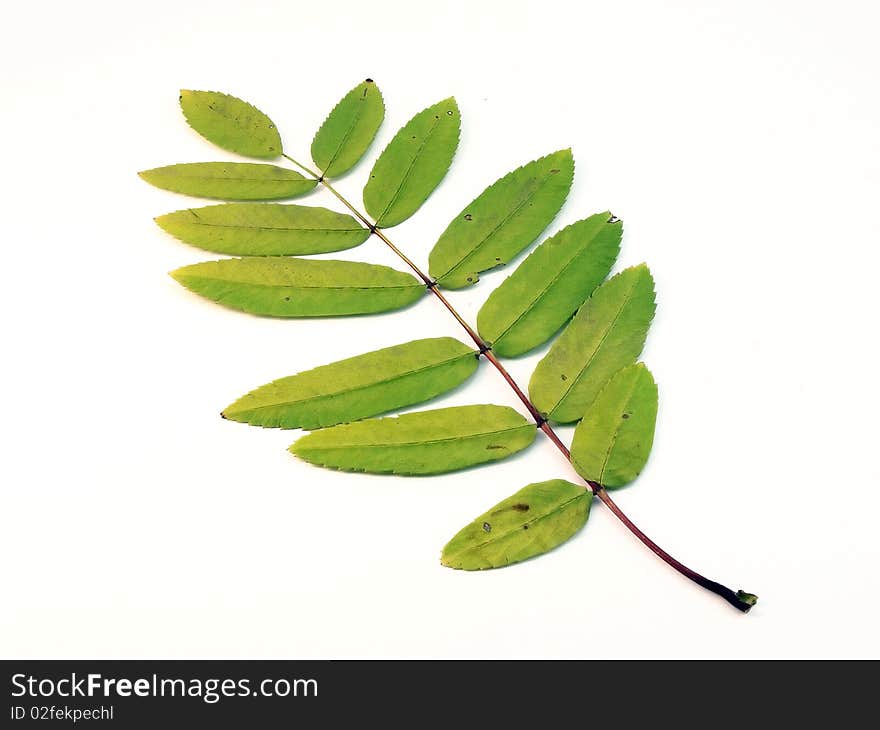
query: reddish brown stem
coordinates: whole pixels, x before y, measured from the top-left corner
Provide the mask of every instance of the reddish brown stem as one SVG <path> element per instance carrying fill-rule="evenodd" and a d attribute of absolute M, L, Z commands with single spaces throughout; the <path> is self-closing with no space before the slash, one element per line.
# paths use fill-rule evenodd
<path fill-rule="evenodd" d="M 375 235 L 387 245 L 425 284 L 428 289 L 447 309 L 472 339 L 481 354 L 494 366 L 529 412 L 538 427 L 565 457 L 571 463 L 571 453 L 542 414 L 537 409 L 496 356 L 488 345 L 457 311 L 440 290 L 436 283 L 402 252 L 380 229 L 358 210 L 321 176 L 288 156 L 283 156 L 311 175 L 322 184 Z M 684 565 L 657 545 L 628 518 L 613 500 L 602 485 L 590 480 L 585 480 L 588 487 L 635 536 L 662 560 L 688 579 L 719 596 L 742 612 L 748 612 L 758 599 L 755 595 L 739 591 L 735 592 L 720 583 L 708 579 Z"/>

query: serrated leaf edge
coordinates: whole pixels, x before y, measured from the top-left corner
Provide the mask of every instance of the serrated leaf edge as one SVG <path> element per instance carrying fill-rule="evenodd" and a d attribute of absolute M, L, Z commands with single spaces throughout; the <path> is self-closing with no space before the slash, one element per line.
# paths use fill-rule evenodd
<path fill-rule="evenodd" d="M 422 151 L 441 121 L 438 117 L 425 137 L 416 154 L 410 162 L 395 193 L 380 215 L 375 218 L 376 227 L 382 227 L 382 220 L 397 201 L 408 180 L 415 165 L 421 155 Z M 458 120 L 455 149 L 449 162 L 446 166 L 441 177 L 441 182 L 450 168 L 461 137 L 461 114 L 455 97 L 449 97 L 429 106 L 414 115 L 407 123 L 419 115 L 433 108 L 449 103 L 453 105 L 458 113 Z M 388 144 L 392 144 L 397 135 Z M 399 132 L 406 127 L 406 123 Z M 433 193 L 435 187 L 429 194 Z"/>
<path fill-rule="evenodd" d="M 182 98 L 184 93 L 202 93 L 215 94 L 234 99 L 252 108 L 268 120 L 271 127 L 275 132 L 278 142 L 279 148 L 277 154 L 272 156 L 262 155 L 240 155 L 244 157 L 251 157 L 255 159 L 276 159 L 283 155 L 283 142 L 281 139 L 280 133 L 271 117 L 253 104 L 237 96 L 220 91 L 200 89 L 180 89 L 179 94 L 179 101 L 182 113 L 188 126 L 202 138 L 220 148 L 235 154 L 240 154 L 231 151 L 207 138 L 204 134 L 194 127 L 182 105 Z"/>
<path fill-rule="evenodd" d="M 498 533 L 496 539 L 491 539 L 493 534 L 489 534 L 490 539 L 484 541 L 465 550 L 457 552 L 453 556 L 460 556 L 467 552 L 474 551 L 521 531 L 524 525 L 532 525 L 542 520 L 550 517 L 562 511 L 569 505 L 579 500 L 586 498 L 588 505 L 587 518 L 589 514 L 589 510 L 592 500 L 592 494 L 587 488 L 582 493 L 568 500 L 551 512 L 539 516 L 503 533 Z M 578 532 L 575 532 L 557 545 L 550 549 L 532 557 L 532 559 L 551 552 L 564 544 Z M 441 565 L 456 570 L 467 570 L 449 564 L 441 553 Z M 500 566 L 488 566 L 477 570 L 490 570 Z M 512 564 L 507 558 L 504 567 Z M 515 561 L 516 563 L 525 561 Z"/>
<path fill-rule="evenodd" d="M 595 357 L 600 350 L 605 340 L 617 321 L 625 306 L 630 300 L 633 291 L 638 283 L 638 278 L 634 280 L 615 316 L 606 328 L 604 333 L 591 354 L 589 359 L 581 369 L 550 410 L 550 414 L 558 407 L 561 402 L 565 400 L 574 387 L 579 383 Z M 630 267 L 619 273 L 622 273 L 643 267 L 651 275 L 646 263 L 642 263 L 634 266 Z M 653 276 L 652 279 L 652 292 L 656 292 L 653 285 Z M 589 303 L 590 299 L 587 299 L 583 306 Z M 653 321 L 653 312 L 649 322 Z"/>
<path fill-rule="evenodd" d="M 294 401 L 281 401 L 240 411 L 240 413 L 256 413 L 264 410 L 292 405 L 299 405 L 323 398 L 329 398 L 344 394 L 354 393 L 363 390 L 438 368 L 451 363 L 477 355 L 477 351 L 472 350 L 451 358 L 412 370 L 381 380 L 365 384 L 358 387 L 324 393 Z M 246 423 L 250 422 L 230 415 L 226 412 L 236 403 L 233 403 L 221 412 L 221 416 L 227 419 Z M 270 384 L 271 382 L 247 393 L 237 400 L 245 398 Z M 263 424 L 249 424 L 267 428 L 278 428 L 271 426 L 267 426 Z M 350 422 L 342 422 L 335 425 L 343 425 Z M 367 417 L 352 422 L 366 420 Z M 320 428 L 310 430 L 322 430 Z M 331 426 L 321 428 L 331 428 Z"/>
<path fill-rule="evenodd" d="M 489 344 L 495 345 L 500 342 L 503 338 L 521 319 L 527 315 L 557 282 L 569 269 L 582 251 L 576 251 L 557 274 L 544 288 L 539 290 L 535 296 L 528 305 L 512 323 L 497 337 Z M 567 226 L 548 238 L 536 247 L 535 251 L 570 228 L 587 219 L 583 219 Z M 622 221 L 619 219 L 613 222 L 609 221 L 605 224 L 613 225 L 621 221 L 621 238 L 623 232 Z M 610 211 L 605 211 L 597 215 L 611 215 Z M 502 282 L 493 292 L 498 290 L 506 282 Z M 620 242 L 618 241 L 617 249 L 619 256 L 620 246 Z M 595 240 L 595 235 L 591 240 Z"/>
<path fill-rule="evenodd" d="M 532 200 L 544 184 L 541 184 L 524 200 L 489 232 L 486 236 L 472 248 L 470 252 L 444 273 L 433 278 L 439 283 L 453 272 L 458 270 L 467 261 L 475 255 L 486 242 L 490 239 L 512 218 L 526 205 Z M 548 154 L 523 164 L 499 178 L 491 185 L 483 190 L 472 202 L 478 199 L 524 168 L 541 161 L 561 152 L 568 152 L 571 160 L 571 179 L 569 185 L 569 189 L 574 176 L 575 166 L 575 161 L 571 152 L 571 148 L 565 148 Z M 480 280 L 480 275 L 509 262 L 500 261 L 494 266 L 486 270 L 465 273 L 473 273 L 473 284 Z M 543 230 L 550 226 L 567 200 L 568 194 L 567 192 L 559 207 Z M 516 254 L 518 255 L 534 241 L 530 241 Z M 545 177 L 545 181 L 550 179 Z"/>
<path fill-rule="evenodd" d="M 345 170 L 340 173 L 332 173 L 328 176 L 326 171 L 331 169 L 360 118 L 363 111 L 359 109 L 354 121 L 350 125 L 333 155 L 330 160 L 324 168 L 319 168 L 323 176 L 334 178 L 338 175 L 342 175 L 348 172 L 351 168 Z M 332 115 L 341 105 L 350 91 L 333 107 L 319 127 L 315 135 L 315 140 Z M 368 78 L 356 86 L 355 89 L 363 83 L 371 83 L 379 96 L 379 100 L 383 110 L 383 120 L 385 107 L 384 98 L 378 86 L 373 80 Z M 373 138 L 367 146 L 367 151 L 373 143 L 375 139 L 375 133 Z M 361 160 L 363 156 L 356 161 L 352 167 L 356 166 Z"/>

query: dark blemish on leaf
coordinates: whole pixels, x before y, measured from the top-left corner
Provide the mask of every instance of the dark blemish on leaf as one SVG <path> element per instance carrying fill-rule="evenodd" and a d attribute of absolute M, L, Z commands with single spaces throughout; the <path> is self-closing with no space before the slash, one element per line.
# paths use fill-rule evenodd
<path fill-rule="evenodd" d="M 499 262 L 501 262 L 501 258 L 499 257 L 495 257 L 495 260 Z"/>
<path fill-rule="evenodd" d="M 486 446 L 487 451 L 488 450 L 494 450 L 507 448 L 503 445 L 498 445 L 490 444 Z"/>
<path fill-rule="evenodd" d="M 622 416 L 623 419 L 628 419 L 630 416 L 630 414 L 628 413 L 623 413 Z"/>
<path fill-rule="evenodd" d="M 526 512 L 530 510 L 530 505 L 525 503 L 515 503 L 515 504 L 496 510 L 491 513 L 492 516 L 498 515 L 510 510 L 518 512 Z"/>
<path fill-rule="evenodd" d="M 471 221 L 472 219 L 472 215 L 470 214 L 466 214 L 463 218 L 467 221 Z"/>
<path fill-rule="evenodd" d="M 564 373 L 563 375 L 562 373 L 561 378 L 562 381 L 566 381 L 567 379 L 567 377 Z"/>
<path fill-rule="evenodd" d="M 550 174 L 556 174 L 560 172 L 560 170 L 558 169 L 551 169 L 550 172 Z"/>
<path fill-rule="evenodd" d="M 473 278 L 471 277 L 467 277 L 467 281 L 472 283 L 473 282 Z"/>
<path fill-rule="evenodd" d="M 367 78 L 366 80 L 365 78 L 365 83 L 374 83 L 373 79 L 371 78 Z"/>
<path fill-rule="evenodd" d="M 453 111 L 452 110 L 448 110 L 447 112 L 447 116 L 448 115 L 452 116 L 453 115 Z"/>
<path fill-rule="evenodd" d="M 615 223 L 620 222 L 621 219 L 616 216 L 612 213 L 609 218 L 607 222 L 607 223 L 611 224 Z"/>
<path fill-rule="evenodd" d="M 482 529 L 487 533 L 491 531 L 491 527 L 490 523 L 486 522 L 484 522 L 482 526 Z"/>
<path fill-rule="evenodd" d="M 282 299 L 286 302 L 288 302 L 290 301 L 290 297 L 288 296 L 287 296 Z"/>
<path fill-rule="evenodd" d="M 438 119 L 438 121 L 440 117 L 439 116 L 439 115 L 435 115 L 435 119 Z"/>
<path fill-rule="evenodd" d="M 529 525 L 528 524 L 524 524 L 523 526 L 523 530 L 527 530 L 529 529 Z"/>

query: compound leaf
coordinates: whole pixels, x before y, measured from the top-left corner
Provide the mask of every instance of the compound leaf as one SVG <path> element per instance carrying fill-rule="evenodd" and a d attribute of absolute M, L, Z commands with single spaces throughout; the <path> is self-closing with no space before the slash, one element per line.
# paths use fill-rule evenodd
<path fill-rule="evenodd" d="M 621 487 L 634 480 L 644 467 L 652 446 L 658 405 L 658 390 L 650 372 L 641 362 L 618 371 L 597 395 L 575 430 L 571 451 L 572 462 L 577 472 L 585 479 L 597 482 L 608 488 Z"/>
<path fill-rule="evenodd" d="M 292 453 L 310 463 L 343 470 L 385 474 L 422 475 L 438 474 L 505 458 L 527 447 L 535 439 L 536 427 L 512 408 L 494 405 L 471 405 L 410 413 L 399 416 L 361 421 L 314 432 L 302 437 L 289 448 Z"/>
<path fill-rule="evenodd" d="M 268 164 L 224 162 L 205 162 L 176 164 L 139 172 L 141 178 L 158 188 L 192 196 L 225 200 L 277 200 L 300 196 L 310 191 L 317 185 L 317 181 L 306 178 L 296 171 Z"/>
<path fill-rule="evenodd" d="M 570 225 L 538 246 L 500 286 L 493 291 L 478 313 L 477 323 L 480 336 L 491 344 L 497 355 L 508 357 L 522 354 L 549 340 L 565 323 L 609 273 L 619 252 L 622 229 L 621 222 L 606 211 Z"/>
<path fill-rule="evenodd" d="M 385 111 L 382 95 L 372 79 L 367 79 L 349 92 L 332 110 L 314 137 L 311 148 L 312 159 L 321 171 L 324 177 L 336 177 L 345 173 L 357 163 L 370 146 L 383 120 Z"/>
<path fill-rule="evenodd" d="M 529 385 L 531 400 L 545 417 L 561 423 L 577 421 L 581 418 L 600 390 L 617 370 L 634 362 L 642 350 L 655 309 L 654 281 L 647 266 L 642 264 L 623 271 L 602 284 L 580 309 L 534 370 Z"/>
<path fill-rule="evenodd" d="M 425 286 L 409 274 L 388 267 L 357 262 L 287 258 L 237 258 L 198 263 L 175 270 L 171 274 L 179 283 L 194 292 L 231 308 L 254 314 L 278 317 L 303 317 L 332 316 L 373 313 L 397 309 L 412 303 L 425 293 Z"/>
<path fill-rule="evenodd" d="M 444 566 L 458 569 L 475 570 L 502 567 L 545 553 L 566 541 L 581 529 L 588 519 L 592 497 L 590 490 L 561 479 L 557 479 L 528 485 L 475 519 L 452 538 L 442 551 L 441 562 Z"/>
<path fill-rule="evenodd" d="M 476 371 L 478 362 L 475 351 L 456 339 L 443 337 L 418 340 L 363 354 L 274 381 L 247 394 L 225 409 L 222 414 L 225 418 L 265 427 L 298 428 L 321 428 L 369 417 L 431 399 L 459 385 Z"/>
<path fill-rule="evenodd" d="M 458 145 L 460 129 L 460 112 L 453 97 L 429 107 L 416 115 L 399 131 L 381 154 L 373 168 L 363 194 L 366 210 L 379 227 L 391 227 L 404 221 L 416 212 L 445 176 Z"/>
<path fill-rule="evenodd" d="M 269 117 L 252 105 L 236 97 L 218 92 L 186 90 L 180 90 L 180 104 L 186 120 L 193 129 L 207 139 L 222 148 L 244 156 L 260 158 L 276 158 L 282 154 L 282 144 L 278 131 Z"/>
<path fill-rule="evenodd" d="M 552 220 L 563 205 L 572 183 L 574 166 L 571 149 L 556 152 L 524 165 L 496 181 L 467 206 L 449 225 L 432 249 L 429 259 L 429 273 L 443 287 L 453 289 L 469 286 L 479 280 L 479 273 L 507 263 L 531 243 Z"/>
<path fill-rule="evenodd" d="M 325 253 L 351 248 L 364 242 L 371 233 L 350 216 L 320 207 L 257 203 L 231 203 L 177 211 L 155 218 L 158 225 L 170 234 L 187 243 L 209 251 L 226 254 L 249 256 L 281 256 Z"/>

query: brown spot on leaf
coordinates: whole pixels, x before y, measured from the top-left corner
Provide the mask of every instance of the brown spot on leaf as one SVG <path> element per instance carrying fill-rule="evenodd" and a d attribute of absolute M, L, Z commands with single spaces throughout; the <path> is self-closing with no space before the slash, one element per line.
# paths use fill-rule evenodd
<path fill-rule="evenodd" d="M 467 221 L 472 221 L 472 219 L 473 219 L 471 214 L 465 214 L 464 219 Z"/>
<path fill-rule="evenodd" d="M 530 504 L 521 503 L 517 503 L 513 505 L 512 504 L 511 509 L 522 512 L 528 511 L 530 508 Z"/>
<path fill-rule="evenodd" d="M 487 533 L 491 531 L 491 527 L 490 523 L 486 522 L 485 521 L 482 525 L 482 529 Z"/>
<path fill-rule="evenodd" d="M 628 413 L 623 413 L 622 416 L 623 419 L 628 419 L 630 416 L 630 414 Z"/>

